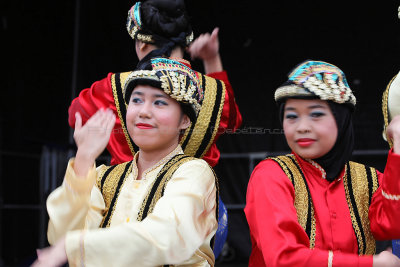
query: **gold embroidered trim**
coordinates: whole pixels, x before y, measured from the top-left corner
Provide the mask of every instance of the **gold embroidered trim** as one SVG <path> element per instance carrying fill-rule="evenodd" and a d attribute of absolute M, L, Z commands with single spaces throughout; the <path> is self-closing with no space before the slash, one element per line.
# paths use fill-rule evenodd
<path fill-rule="evenodd" d="M 142 175 L 142 178 L 145 178 L 148 173 L 156 169 L 167 162 L 173 157 L 183 151 L 180 145 L 178 145 L 175 149 L 157 163 L 151 167 L 145 170 Z"/>
<path fill-rule="evenodd" d="M 370 167 L 372 182 L 373 180 L 372 189 L 373 192 L 369 192 L 368 187 L 368 179 L 365 165 L 353 162 L 349 162 L 351 180 L 352 192 L 349 191 L 349 186 L 347 174 L 347 169 L 345 170 L 346 174 L 343 178 L 344 187 L 345 189 L 347 202 L 349 207 L 352 223 L 358 241 L 359 249 L 359 255 L 371 255 L 375 253 L 376 249 L 376 243 L 370 230 L 370 223 L 368 215 L 370 202 L 369 199 L 376 190 L 378 184 L 377 179 L 376 170 Z M 357 216 L 355 213 L 355 208 L 358 212 L 358 216 L 362 225 L 358 225 Z M 354 197 L 356 207 L 353 207 L 350 194 Z M 365 245 L 363 241 L 360 227 L 362 227 L 365 239 Z M 363 252 L 365 248 L 365 253 Z"/>
<path fill-rule="evenodd" d="M 316 168 L 321 172 L 322 178 L 322 179 L 326 179 L 326 173 L 324 169 L 317 163 L 314 161 L 310 159 L 306 159 L 306 161 L 313 165 Z"/>
<path fill-rule="evenodd" d="M 216 103 L 217 89 L 217 84 L 216 80 L 207 76 L 204 76 L 206 81 L 205 84 L 201 84 L 201 87 L 205 88 L 204 93 L 204 97 L 202 105 L 196 122 L 194 126 L 192 134 L 188 143 L 184 150 L 185 154 L 191 156 L 195 156 L 200 146 L 207 131 L 214 108 Z M 219 124 L 225 97 L 226 89 L 224 84 L 223 87 L 223 91 L 221 95 L 222 100 L 220 105 L 218 114 L 213 131 L 212 137 L 207 147 L 202 154 L 201 157 L 206 153 L 213 141 L 218 130 L 218 126 Z M 181 145 L 187 137 L 190 128 L 188 128 L 181 140 Z M 199 79 L 200 83 L 202 83 L 204 79 Z"/>
<path fill-rule="evenodd" d="M 114 100 L 119 119 L 128 145 L 133 156 L 135 152 L 126 126 L 124 122 L 124 118 L 127 114 L 122 114 L 120 108 L 121 103 L 119 103 L 118 96 L 118 91 L 122 92 L 125 85 L 126 80 L 130 72 L 123 72 L 125 73 L 120 73 L 120 80 L 121 88 L 117 88 L 116 83 L 116 78 L 114 73 L 111 78 L 111 83 L 113 92 Z M 126 103 L 122 103 L 123 106 L 124 104 L 127 110 L 127 105 Z"/>
<path fill-rule="evenodd" d="M 111 212 L 110 217 L 106 226 L 109 227 L 115 208 L 117 201 L 115 201 L 114 205 L 115 206 L 111 207 L 111 203 L 113 199 L 115 194 L 117 194 L 117 200 L 120 192 L 116 192 L 117 187 L 120 180 L 123 179 L 122 183 L 121 188 L 132 171 L 132 166 L 133 166 L 132 162 L 126 162 L 121 164 L 116 165 L 115 167 L 109 174 L 104 182 L 103 187 L 102 193 L 106 208 L 105 207 L 105 211 L 101 225 L 103 225 L 108 213 Z M 127 164 L 130 164 L 129 168 L 123 178 L 122 175 L 125 169 Z M 99 176 L 98 180 L 102 181 L 102 176 Z"/>
<path fill-rule="evenodd" d="M 388 84 L 383 94 L 382 99 L 382 111 L 384 119 L 384 125 L 383 136 L 384 138 L 388 143 L 390 147 L 391 149 L 393 145 L 392 140 L 388 139 L 386 134 L 386 130 L 391 119 L 390 116 L 388 108 L 388 103 L 389 89 L 392 83 L 397 76 L 396 74 Z"/>
<path fill-rule="evenodd" d="M 226 83 L 221 82 L 222 86 L 222 88 L 221 99 L 217 117 L 215 122 L 214 123 L 213 132 L 208 144 L 207 145 L 206 149 L 204 149 L 204 150 L 200 157 L 201 158 L 204 156 L 209 149 L 213 142 L 218 131 L 218 129 L 220 122 L 222 112 L 225 100 L 226 89 L 225 84 Z M 212 80 L 215 84 L 217 82 L 213 79 L 205 75 L 206 79 L 208 85 Z M 209 122 L 210 120 L 212 118 L 209 118 Z"/>
<path fill-rule="evenodd" d="M 392 195 L 387 193 L 382 190 L 382 195 L 387 199 L 392 200 L 396 200 L 396 201 L 400 200 L 400 195 Z"/>
<path fill-rule="evenodd" d="M 298 221 L 302 228 L 306 231 L 308 217 L 311 216 L 310 248 L 315 248 L 316 225 L 316 221 L 314 212 L 314 208 L 312 204 L 312 199 L 310 199 L 311 207 L 310 206 L 311 215 L 308 214 L 309 197 L 306 183 L 303 178 L 304 175 L 300 166 L 293 154 L 289 154 L 289 155 L 272 158 L 274 160 L 279 164 L 294 186 L 295 194 L 295 198 L 294 205 L 296 210 Z M 291 160 L 294 159 L 295 163 Z"/>
<path fill-rule="evenodd" d="M 149 206 L 148 214 L 152 212 L 157 201 L 162 197 L 162 193 L 163 189 L 172 176 L 173 173 L 185 162 L 190 161 L 194 159 L 193 157 L 182 158 L 186 156 L 183 154 L 181 154 L 176 157 L 171 160 L 171 159 L 167 162 L 159 172 L 154 180 L 152 184 L 147 192 L 140 209 L 137 217 L 137 221 L 143 221 L 144 210 L 150 196 L 151 191 L 159 177 L 163 172 L 163 170 L 167 170 L 167 173 L 163 177 L 157 188 L 155 193 L 151 201 L 150 208 Z"/>
<path fill-rule="evenodd" d="M 328 267 L 332 267 L 333 265 L 333 251 L 329 250 L 328 259 Z"/>

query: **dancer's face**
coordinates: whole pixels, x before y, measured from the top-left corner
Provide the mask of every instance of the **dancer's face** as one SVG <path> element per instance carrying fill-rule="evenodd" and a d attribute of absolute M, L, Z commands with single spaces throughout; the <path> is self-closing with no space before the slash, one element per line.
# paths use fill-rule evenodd
<path fill-rule="evenodd" d="M 333 147 L 336 141 L 338 133 L 336 122 L 331 110 L 327 102 L 322 100 L 287 99 L 284 109 L 283 127 L 286 139 L 290 148 L 297 154 L 303 158 L 308 159 L 316 159 L 328 153 Z"/>
<path fill-rule="evenodd" d="M 186 129 L 190 124 L 190 120 L 188 116 L 183 113 L 180 104 L 175 100 L 170 97 L 161 90 L 147 85 L 138 85 L 133 91 L 130 97 L 129 103 L 126 116 L 127 126 L 128 131 L 132 139 L 141 150 L 151 150 L 164 149 L 168 147 L 172 147 L 178 145 L 181 130 Z"/>

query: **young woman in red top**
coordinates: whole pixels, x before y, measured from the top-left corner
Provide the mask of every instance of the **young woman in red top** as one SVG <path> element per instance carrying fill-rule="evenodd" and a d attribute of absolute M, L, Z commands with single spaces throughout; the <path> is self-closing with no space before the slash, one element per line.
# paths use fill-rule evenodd
<path fill-rule="evenodd" d="M 388 136 L 393 142 L 393 147 L 389 152 L 385 172 L 381 173 L 373 168 L 357 163 L 349 161 L 353 150 L 353 137 L 352 114 L 357 101 L 347 83 L 344 73 L 334 65 L 319 61 L 306 61 L 295 68 L 289 75 L 289 80 L 276 90 L 275 99 L 278 104 L 286 140 L 293 154 L 266 159 L 258 164 L 252 174 L 248 185 L 245 212 L 250 229 L 252 244 L 252 250 L 249 266 L 400 266 L 400 260 L 388 251 L 375 255 L 375 240 L 387 240 L 400 238 L 400 139 L 400 116 L 394 117 L 387 129 Z"/>

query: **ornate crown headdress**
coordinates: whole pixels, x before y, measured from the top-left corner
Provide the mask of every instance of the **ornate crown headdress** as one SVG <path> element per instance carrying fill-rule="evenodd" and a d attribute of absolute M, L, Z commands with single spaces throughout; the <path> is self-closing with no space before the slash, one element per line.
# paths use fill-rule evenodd
<path fill-rule="evenodd" d="M 346 80 L 344 73 L 337 67 L 331 64 L 321 61 L 305 61 L 305 62 L 296 67 L 288 76 L 288 81 L 286 82 L 275 91 L 275 101 L 279 102 L 283 99 L 291 97 L 310 97 L 315 96 L 323 100 L 330 100 L 339 104 L 348 103 L 355 107 L 356 99 Z"/>
<path fill-rule="evenodd" d="M 179 102 L 190 105 L 197 115 L 200 109 L 204 97 L 204 93 L 197 73 L 187 66 L 175 60 L 164 58 L 155 58 L 151 60 L 152 70 L 140 70 L 134 71 L 129 75 L 125 84 L 124 93 L 125 101 L 128 102 L 130 95 L 137 84 L 147 84 L 159 88 L 172 98 Z"/>

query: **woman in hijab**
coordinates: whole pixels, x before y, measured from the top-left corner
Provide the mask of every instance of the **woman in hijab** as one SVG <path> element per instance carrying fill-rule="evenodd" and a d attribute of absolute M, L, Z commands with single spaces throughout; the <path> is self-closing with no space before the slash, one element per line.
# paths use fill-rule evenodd
<path fill-rule="evenodd" d="M 253 249 L 248 266 L 400 266 L 400 259 L 387 251 L 374 255 L 376 251 L 376 240 L 388 240 L 400 237 L 400 164 L 400 116 L 394 117 L 387 129 L 388 137 L 395 143 L 389 152 L 385 172 L 381 173 L 375 169 L 361 164 L 349 161 L 353 150 L 354 140 L 352 116 L 356 100 L 348 85 L 344 74 L 337 66 L 321 61 L 306 61 L 295 68 L 289 75 L 289 79 L 275 91 L 275 99 L 280 108 L 280 115 L 287 143 L 292 151 L 291 154 L 266 159 L 257 165 L 251 176 L 247 191 L 247 201 L 245 211 L 250 230 Z"/>

